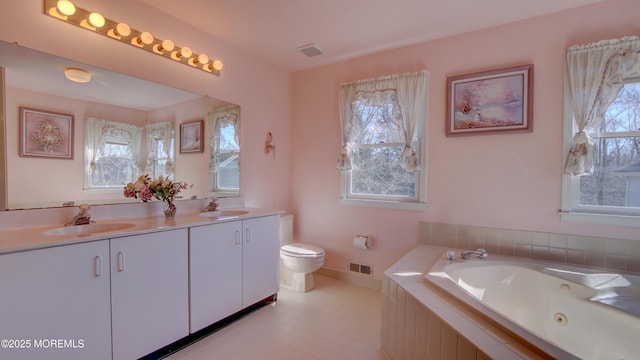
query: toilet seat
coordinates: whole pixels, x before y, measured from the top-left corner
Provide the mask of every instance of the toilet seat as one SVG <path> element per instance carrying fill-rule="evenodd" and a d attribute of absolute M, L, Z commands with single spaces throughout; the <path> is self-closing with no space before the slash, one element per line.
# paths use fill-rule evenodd
<path fill-rule="evenodd" d="M 326 254 L 322 248 L 313 245 L 300 243 L 293 243 L 291 244 L 283 245 L 280 250 L 281 254 L 299 258 L 315 258 L 322 257 Z"/>

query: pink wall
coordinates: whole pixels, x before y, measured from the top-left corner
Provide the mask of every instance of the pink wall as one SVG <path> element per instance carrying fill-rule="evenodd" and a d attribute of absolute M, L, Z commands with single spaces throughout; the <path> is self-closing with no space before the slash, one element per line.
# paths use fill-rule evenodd
<path fill-rule="evenodd" d="M 513 229 L 599 236 L 626 239 L 638 239 L 638 229 L 607 226 L 587 226 L 561 222 L 558 213 L 561 201 L 563 87 L 563 51 L 571 45 L 640 33 L 638 0 L 611 0 L 576 9 L 506 25 L 445 38 L 294 74 L 293 91 L 292 157 L 291 182 L 292 211 L 296 216 L 295 235 L 297 239 L 324 247 L 327 252 L 325 267 L 346 272 L 348 260 L 374 265 L 375 277 L 416 243 L 418 236 L 418 220 Z M 429 69 L 428 152 L 428 210 L 419 212 L 344 206 L 339 205 L 339 172 L 334 169 L 340 143 L 338 104 L 338 88 L 344 82 L 423 69 Z M 534 64 L 534 129 L 533 133 L 489 135 L 447 138 L 445 132 L 446 78 L 450 76 L 530 63 Z M 353 249 L 351 239 L 357 234 L 368 234 L 374 239 L 373 248 L 367 251 Z"/>
<path fill-rule="evenodd" d="M 171 38 L 178 46 L 189 46 L 196 52 L 204 52 L 223 61 L 225 65 L 220 77 L 209 75 L 104 37 L 44 15 L 41 0 L 15 2 L 3 6 L 0 15 L 0 40 L 18 43 L 23 46 L 167 85 L 241 105 L 242 133 L 241 191 L 248 205 L 278 209 L 287 209 L 289 202 L 291 91 L 291 74 L 193 28 L 189 24 L 152 8 L 137 0 L 79 0 L 73 1 L 78 7 L 100 11 L 111 19 L 126 22 L 136 29 L 144 29 L 163 39 Z M 268 131 L 273 132 L 278 148 L 276 159 L 263 154 L 265 136 Z M 7 151 L 18 151 L 11 148 Z"/>

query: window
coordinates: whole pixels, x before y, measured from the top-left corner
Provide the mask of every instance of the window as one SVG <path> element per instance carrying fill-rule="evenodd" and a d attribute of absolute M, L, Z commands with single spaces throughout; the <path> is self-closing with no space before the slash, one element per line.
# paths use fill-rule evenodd
<path fill-rule="evenodd" d="M 610 41 L 571 47 L 566 53 L 566 65 L 564 134 L 566 159 L 563 179 L 561 219 L 565 221 L 640 227 L 640 37 L 629 37 Z"/>
<path fill-rule="evenodd" d="M 422 153 L 422 134 L 426 124 L 426 90 L 427 72 L 423 71 L 416 73 L 390 76 L 374 80 L 366 80 L 350 84 L 346 84 L 341 87 L 341 120 L 343 127 L 343 149 L 338 162 L 338 169 L 342 170 L 341 202 L 344 204 L 421 210 L 425 209 L 425 169 L 424 159 L 420 160 L 417 154 Z"/>
<path fill-rule="evenodd" d="M 145 127 L 147 146 L 147 165 L 145 172 L 155 179 L 161 176 L 166 177 L 171 177 L 174 173 L 175 130 L 175 126 L 173 122 L 152 123 Z"/>
<path fill-rule="evenodd" d="M 139 165 L 141 157 L 141 142 L 142 128 L 137 126 L 105 120 L 88 118 L 85 123 L 85 160 L 87 164 L 87 176 L 85 176 L 85 189 L 116 189 L 121 190 L 127 183 L 135 180 L 139 174 Z"/>
<path fill-rule="evenodd" d="M 210 167 L 211 179 L 211 191 L 217 196 L 238 196 L 240 188 L 240 120 L 240 108 L 236 106 L 231 108 L 219 110 L 207 115 L 208 129 L 213 129 L 210 137 L 211 157 Z"/>
<path fill-rule="evenodd" d="M 640 82 L 625 84 L 614 102 L 608 107 L 601 126 L 592 135 L 594 142 L 594 171 L 593 175 L 579 177 L 580 181 L 580 206 L 594 206 L 640 208 Z"/>

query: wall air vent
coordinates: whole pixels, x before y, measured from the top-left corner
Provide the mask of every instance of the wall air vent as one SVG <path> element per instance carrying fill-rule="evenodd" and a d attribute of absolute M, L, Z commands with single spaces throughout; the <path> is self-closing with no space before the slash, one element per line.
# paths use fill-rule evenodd
<path fill-rule="evenodd" d="M 370 276 L 373 276 L 373 269 L 371 265 L 359 264 L 360 263 L 350 262 L 349 264 L 349 268 L 350 272 L 353 272 Z"/>
<path fill-rule="evenodd" d="M 313 44 L 304 45 L 297 48 L 296 49 L 308 57 L 312 57 L 324 54 L 324 51 L 317 46 L 318 45 L 311 43 Z"/>

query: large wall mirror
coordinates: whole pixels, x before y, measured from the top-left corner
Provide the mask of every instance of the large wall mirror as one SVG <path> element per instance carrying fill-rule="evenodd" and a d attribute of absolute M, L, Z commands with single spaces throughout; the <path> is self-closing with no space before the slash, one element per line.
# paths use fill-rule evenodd
<path fill-rule="evenodd" d="M 7 157 L 4 166 L 0 162 L 0 176 L 7 185 L 0 187 L 0 209 L 18 209 L 62 206 L 66 202 L 98 204 L 122 203 L 136 200 L 123 197 L 123 186 L 131 177 L 146 173 L 169 176 L 193 186 L 181 194 L 186 198 L 224 194 L 230 197 L 239 194 L 239 144 L 231 155 L 212 151 L 210 145 L 220 145 L 220 136 L 238 144 L 240 107 L 234 104 L 109 71 L 19 46 L 0 41 L 0 66 L 3 70 L 4 86 L 0 88 L 4 105 L 4 148 Z M 87 82 L 73 82 L 65 77 L 65 68 L 85 69 L 92 78 Z M 184 151 L 185 136 L 189 142 L 203 142 L 202 146 Z M 100 151 L 112 154 L 112 158 L 96 159 L 93 153 L 101 147 Z"/>

